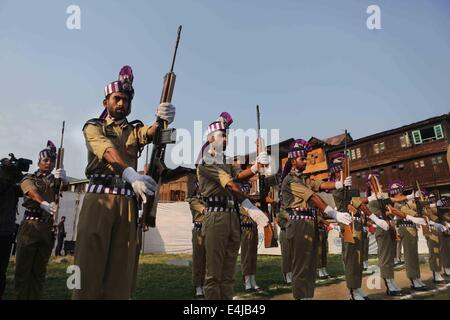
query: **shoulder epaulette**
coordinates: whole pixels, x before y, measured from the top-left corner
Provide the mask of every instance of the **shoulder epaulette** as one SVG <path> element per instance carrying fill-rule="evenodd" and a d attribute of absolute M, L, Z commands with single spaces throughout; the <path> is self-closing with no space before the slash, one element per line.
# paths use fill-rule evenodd
<path fill-rule="evenodd" d="M 140 127 L 145 125 L 144 124 L 142 121 L 138 120 L 134 120 L 130 122 L 129 123 L 129 124 L 136 127 L 136 126 Z"/>
<path fill-rule="evenodd" d="M 105 123 L 105 120 L 103 119 L 97 118 L 93 118 L 89 120 L 84 124 L 82 131 L 83 129 L 84 131 L 85 126 L 89 124 L 96 125 L 101 125 Z"/>

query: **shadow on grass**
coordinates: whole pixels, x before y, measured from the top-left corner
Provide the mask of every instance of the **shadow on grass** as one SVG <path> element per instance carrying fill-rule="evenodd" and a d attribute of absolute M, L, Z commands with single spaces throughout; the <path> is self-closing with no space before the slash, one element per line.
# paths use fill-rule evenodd
<path fill-rule="evenodd" d="M 185 300 L 194 299 L 194 289 L 192 283 L 192 269 L 190 263 L 185 264 L 189 266 L 178 266 L 167 263 L 172 260 L 190 262 L 192 258 L 190 254 L 149 254 L 141 256 L 137 279 L 137 286 L 132 299 Z M 281 256 L 264 256 L 260 255 L 258 259 L 258 265 L 256 278 L 258 284 L 263 290 L 259 292 L 249 294 L 244 292 L 239 257 L 236 265 L 235 280 L 235 294 L 241 299 L 269 299 L 277 295 L 290 293 L 292 289 L 290 285 L 285 284 L 281 271 Z M 66 284 L 68 274 L 66 273 L 67 267 L 73 263 L 71 258 L 62 261 L 52 258 L 49 264 L 44 291 L 43 299 L 54 299 L 58 300 L 71 298 L 71 291 L 67 289 Z M 328 257 L 328 273 L 338 276 L 343 276 L 343 267 L 340 255 L 333 255 Z M 12 261 L 8 269 L 5 299 L 14 299 L 14 261 Z M 318 284 L 318 286 L 326 286 L 343 280 L 331 280 Z"/>

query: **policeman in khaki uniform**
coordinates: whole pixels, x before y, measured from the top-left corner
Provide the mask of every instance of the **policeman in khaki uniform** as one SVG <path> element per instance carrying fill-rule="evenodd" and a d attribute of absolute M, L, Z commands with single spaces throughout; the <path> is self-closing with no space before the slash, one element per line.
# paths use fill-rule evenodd
<path fill-rule="evenodd" d="M 246 181 L 258 171 L 258 163 L 265 165 L 269 164 L 268 153 L 261 153 L 254 165 L 247 169 L 242 171 L 231 165 L 232 161 L 226 159 L 224 154 L 227 144 L 227 130 L 232 121 L 231 116 L 224 111 L 217 120 L 208 126 L 208 140 L 202 148 L 198 161 L 197 174 L 199 185 L 199 193 L 206 202 L 206 213 L 202 227 L 202 234 L 205 238 L 206 260 L 206 270 L 205 295 L 206 299 L 233 299 L 234 273 L 240 242 L 240 225 L 237 205 L 240 204 L 242 209 L 259 225 L 263 228 L 268 222 L 267 216 L 252 203 L 242 192 L 238 184 L 233 181 Z"/>
<path fill-rule="evenodd" d="M 204 238 L 201 233 L 202 226 L 205 215 L 205 204 L 201 197 L 198 194 L 198 183 L 196 191 L 189 200 L 189 204 L 193 219 L 192 240 L 192 272 L 193 286 L 195 287 L 196 293 L 195 294 L 197 298 L 204 298 L 205 295 L 204 290 L 204 286 L 206 270 L 206 266 L 205 243 Z"/>
<path fill-rule="evenodd" d="M 248 292 L 261 290 L 260 288 L 256 283 L 257 254 L 258 244 L 258 231 L 257 224 L 246 214 L 245 210 L 241 210 L 240 222 L 241 228 L 241 270 L 243 275 L 244 285 L 244 289 Z M 241 183 L 241 190 L 246 195 L 250 195 L 251 186 L 250 182 L 246 181 Z"/>
<path fill-rule="evenodd" d="M 317 226 L 318 216 L 317 208 L 328 216 L 340 223 L 347 224 L 351 224 L 351 217 L 348 213 L 336 211 L 325 203 L 315 192 L 322 190 L 333 189 L 341 189 L 344 185 L 340 182 L 325 182 L 318 180 L 312 180 L 302 172 L 306 169 L 306 163 L 307 153 L 312 149 L 309 143 L 301 139 L 297 139 L 291 146 L 288 153 L 288 161 L 283 170 L 281 190 L 282 194 L 282 207 L 289 214 L 286 226 L 286 235 L 291 247 L 293 268 L 293 279 L 292 283 L 293 291 L 293 295 L 295 299 L 306 299 L 313 298 L 314 294 L 317 262 L 317 249 L 318 243 Z M 345 178 L 346 184 L 351 184 L 351 177 Z"/>
<path fill-rule="evenodd" d="M 441 245 L 440 241 L 442 236 L 440 235 L 446 230 L 445 226 L 439 223 L 439 218 L 437 208 L 437 204 L 429 204 L 428 201 L 422 203 L 424 213 L 428 219 L 428 225 L 430 233 L 424 236 L 427 240 L 427 244 L 429 251 L 429 263 L 430 269 L 433 274 L 433 282 L 437 284 L 444 284 L 446 283 L 445 279 L 442 274 L 443 270 L 443 266 L 441 258 Z M 409 205 L 417 211 L 415 202 Z"/>
<path fill-rule="evenodd" d="M 35 173 L 26 175 L 20 184 L 24 195 L 24 200 L 23 205 L 25 208 L 24 218 L 18 231 L 15 276 L 15 289 L 17 299 L 31 299 L 33 300 L 41 298 L 46 275 L 47 265 L 54 245 L 55 237 L 53 226 L 55 221 L 53 216 L 58 210 L 55 202 L 56 192 L 56 179 L 61 179 L 63 186 L 62 191 L 68 184 L 68 179 L 63 168 L 56 170 L 55 175 L 51 173 L 55 167 L 56 157 L 56 148 L 52 142 L 48 141 L 47 148 L 39 152 L 38 169 Z"/>
<path fill-rule="evenodd" d="M 428 287 L 420 280 L 420 267 L 418 249 L 418 231 L 415 223 L 407 219 L 403 219 L 396 217 L 398 231 L 404 251 L 404 258 L 407 276 L 411 282 L 411 289 L 418 291 L 427 291 Z M 394 180 L 389 187 L 389 194 L 394 200 L 402 196 L 404 189 L 404 183 L 399 180 Z M 407 215 L 413 217 L 417 216 L 417 212 L 412 209 L 406 201 L 395 202 L 394 207 Z"/>
<path fill-rule="evenodd" d="M 450 277 L 450 222 L 450 197 L 443 197 L 436 202 L 435 196 L 433 194 L 434 198 L 432 196 L 429 201 L 433 203 L 433 210 L 435 210 L 440 222 L 445 228 L 442 228 L 442 232 L 440 234 L 440 240 L 439 238 L 440 246 L 440 251 L 442 264 L 444 271 L 444 276 Z"/>
<path fill-rule="evenodd" d="M 390 226 L 388 230 L 378 227 L 376 228 L 375 235 L 378 247 L 378 263 L 380 268 L 381 276 L 384 279 L 386 287 L 386 293 L 391 296 L 399 296 L 403 295 L 403 291 L 396 283 L 394 279 L 394 262 L 396 247 L 396 240 L 397 238 L 393 219 L 390 214 L 388 222 Z M 387 210 L 389 207 L 393 214 L 405 216 L 397 209 L 392 207 L 393 203 L 414 199 L 414 193 L 407 196 L 401 195 L 394 199 L 387 197 L 386 198 L 380 189 L 378 193 L 371 190 L 377 190 L 379 186 L 373 185 L 372 176 L 378 180 L 379 174 L 377 171 L 369 173 L 367 180 L 369 197 L 365 200 L 368 202 L 368 209 L 375 214 L 378 218 L 383 219 L 383 208 Z M 424 223 L 423 219 L 417 218 L 406 214 L 406 219 L 414 223 L 420 224 Z"/>
<path fill-rule="evenodd" d="M 152 195 L 156 187 L 156 182 L 149 176 L 140 175 L 136 172 L 137 160 L 144 145 L 150 143 L 156 130 L 157 123 L 147 126 L 138 121 L 128 122 L 126 117 L 130 114 L 134 90 L 132 86 L 133 78 L 131 67 L 126 66 L 121 69 L 118 80 L 105 86 L 103 104 L 105 111 L 99 119 L 91 119 L 82 127 L 88 151 L 88 164 L 85 173 L 90 180 L 80 213 L 77 231 L 77 243 L 75 253 L 75 265 L 79 266 L 81 274 L 81 288 L 73 291 L 73 299 L 129 299 L 132 291 L 136 269 L 138 209 L 137 202 L 138 196 L 146 203 L 146 195 Z M 170 123 L 174 120 L 175 109 L 170 103 L 163 103 L 158 106 L 156 116 Z"/>
<path fill-rule="evenodd" d="M 345 271 L 346 282 L 349 292 L 351 300 L 367 300 L 369 299 L 362 289 L 363 255 L 364 246 L 367 238 L 367 231 L 363 228 L 368 218 L 381 228 L 388 229 L 389 227 L 385 220 L 380 219 L 370 212 L 370 210 L 364 205 L 359 197 L 359 191 L 355 189 L 350 189 L 351 185 L 348 185 L 348 194 L 347 194 L 349 206 L 345 209 L 346 201 L 344 198 L 344 188 L 333 190 L 333 196 L 336 207 L 339 211 L 349 210 L 352 214 L 353 219 L 352 228 L 352 235 L 354 243 L 344 241 L 344 226 L 341 225 L 342 255 Z M 331 156 L 330 171 L 330 181 L 344 181 L 342 176 L 345 157 L 343 153 L 338 153 Z"/>

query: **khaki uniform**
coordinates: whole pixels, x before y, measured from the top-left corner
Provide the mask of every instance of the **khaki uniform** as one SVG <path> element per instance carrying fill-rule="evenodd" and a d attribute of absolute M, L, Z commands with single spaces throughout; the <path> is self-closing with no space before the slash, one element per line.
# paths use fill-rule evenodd
<path fill-rule="evenodd" d="M 258 237 L 258 231 L 257 224 L 245 213 L 241 210 L 241 217 L 240 221 L 241 225 L 241 269 L 243 276 L 252 275 L 256 275 L 257 261 Z"/>
<path fill-rule="evenodd" d="M 406 271 L 408 279 L 420 279 L 420 266 L 418 250 L 418 232 L 417 228 L 415 224 L 405 219 L 398 219 L 397 222 L 398 231 L 404 251 L 404 258 Z M 395 203 L 394 207 L 398 209 L 402 212 L 408 215 L 413 216 L 417 216 L 417 212 L 410 207 L 408 203 Z"/>
<path fill-rule="evenodd" d="M 286 226 L 288 222 L 288 214 L 283 208 L 278 215 L 278 219 L 280 230 L 279 238 L 281 250 L 282 259 L 281 264 L 283 274 L 285 275 L 290 272 L 292 272 L 292 256 L 290 244 L 287 239 L 286 232 Z"/>
<path fill-rule="evenodd" d="M 131 186 L 125 183 L 111 165 L 102 158 L 107 148 L 115 148 L 128 166 L 136 168 L 138 155 L 142 147 L 149 142 L 146 134 L 149 127 L 139 123 L 135 125 L 125 120 L 121 124 L 108 120 L 92 119 L 85 124 L 83 131 L 88 151 L 88 164 L 86 170 L 86 174 L 91 180 L 80 212 L 77 233 L 77 240 L 75 254 L 75 265 L 80 266 L 81 278 L 81 289 L 74 290 L 73 299 L 129 299 L 133 288 L 133 283 L 135 279 L 138 244 L 137 222 L 138 214 L 137 201 Z"/>
<path fill-rule="evenodd" d="M 450 268 L 450 231 L 448 231 L 444 233 L 441 232 L 440 244 L 440 248 L 442 264 L 443 268 Z M 442 211 L 439 216 L 442 216 L 441 221 L 443 225 L 450 223 L 450 211 L 447 207 L 446 209 L 437 209 Z"/>
<path fill-rule="evenodd" d="M 47 265 L 54 245 L 55 237 L 53 230 L 53 217 L 49 214 L 41 209 L 38 203 L 27 196 L 28 192 L 33 191 L 37 193 L 46 201 L 50 203 L 55 201 L 55 179 L 52 174 L 46 175 L 37 172 L 27 176 L 21 181 L 21 186 L 24 196 L 24 201 L 23 205 L 26 209 L 25 215 L 18 232 L 17 243 L 15 278 L 16 299 L 41 299 L 47 269 Z"/>
<path fill-rule="evenodd" d="M 365 216 L 359 209 L 362 203 L 359 197 L 352 198 L 351 205 L 357 209 L 356 215 L 354 213 L 353 229 L 353 235 L 354 243 L 348 243 L 343 241 L 343 225 L 342 228 L 342 233 L 341 237 L 342 241 L 342 256 L 344 264 L 347 288 L 350 289 L 356 289 L 361 288 L 362 281 L 363 263 L 364 259 L 363 255 L 364 245 L 367 240 L 367 234 L 364 230 Z"/>
<path fill-rule="evenodd" d="M 318 227 L 318 262 L 317 267 L 320 268 L 326 268 L 327 266 L 328 244 L 328 233 L 327 226 L 319 222 Z"/>
<path fill-rule="evenodd" d="M 315 209 L 309 208 L 308 202 L 314 192 L 318 192 L 322 181 L 318 180 L 312 180 L 304 176 L 298 177 L 290 173 L 284 179 L 281 187 L 283 208 L 289 212 L 289 220 L 286 225 L 286 233 L 287 239 L 291 248 L 293 281 L 292 280 L 293 294 L 295 299 L 310 298 L 314 297 L 315 283 L 316 277 L 318 244 L 317 223 L 317 217 L 315 213 Z"/>
<path fill-rule="evenodd" d="M 236 177 L 240 170 L 232 165 L 215 163 L 209 164 L 202 163 L 197 168 L 197 174 L 199 185 L 199 192 L 207 202 L 207 209 L 202 227 L 202 234 L 205 238 L 206 264 L 205 298 L 218 300 L 221 299 L 231 300 L 233 298 L 234 278 L 235 269 L 240 243 L 240 227 L 239 216 L 230 193 L 225 189 L 226 185 Z"/>
<path fill-rule="evenodd" d="M 429 265 L 432 272 L 442 272 L 442 265 L 440 249 L 440 240 L 439 242 L 440 233 L 437 229 L 430 226 L 429 231 L 430 229 L 430 234 L 425 236 L 427 241 L 427 245 L 429 250 Z M 425 202 L 424 205 L 424 214 L 431 220 L 437 222 L 439 219 L 437 215 L 437 211 L 436 208 L 429 208 Z M 417 211 L 416 204 L 411 201 L 407 204 L 415 211 Z"/>
<path fill-rule="evenodd" d="M 378 262 L 382 278 L 387 279 L 394 279 L 394 261 L 396 250 L 396 244 L 395 227 L 391 224 L 390 229 L 386 231 L 378 227 L 376 228 L 375 235 L 378 247 Z M 371 212 L 376 215 L 380 218 L 382 218 L 382 210 L 378 201 L 379 200 L 373 200 L 368 203 L 368 207 Z M 389 199 L 381 200 L 385 204 L 392 204 L 392 201 L 388 198 Z"/>
<path fill-rule="evenodd" d="M 202 287 L 204 286 L 206 270 L 206 260 L 205 245 L 204 238 L 201 233 L 202 226 L 205 215 L 205 204 L 200 197 L 192 197 L 189 202 L 191 211 L 193 218 L 192 243 L 192 248 L 193 252 L 192 259 L 193 260 L 192 267 L 192 279 L 194 287 Z"/>

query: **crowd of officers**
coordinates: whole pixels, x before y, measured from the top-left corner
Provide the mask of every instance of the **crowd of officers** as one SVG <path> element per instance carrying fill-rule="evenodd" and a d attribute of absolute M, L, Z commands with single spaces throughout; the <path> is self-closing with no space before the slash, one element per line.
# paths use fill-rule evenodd
<path fill-rule="evenodd" d="M 378 250 L 378 264 L 388 295 L 402 295 L 403 291 L 394 281 L 394 263 L 398 238 L 402 241 L 406 271 L 413 290 L 429 290 L 421 280 L 418 250 L 418 228 L 423 230 L 429 249 L 429 264 L 435 283 L 443 283 L 450 272 L 449 200 L 422 191 L 407 193 L 402 181 L 393 181 L 384 193 L 375 170 L 367 178 L 368 190 L 366 196 L 361 197 L 361 190 L 352 189 L 352 176 L 343 176 L 343 164 L 346 158 L 343 154 L 336 154 L 330 161 L 330 178 L 324 182 L 304 173 L 312 146 L 306 141 L 298 138 L 290 147 L 287 161 L 281 177 L 278 202 L 271 205 L 278 209 L 276 221 L 280 229 L 279 237 L 282 255 L 282 271 L 285 281 L 292 285 L 294 299 L 313 299 L 317 276 L 323 280 L 331 276 L 327 272 L 327 234 L 330 229 L 330 220 L 338 224 L 344 240 L 344 230 L 351 230 L 350 240 L 342 241 L 342 256 L 350 299 L 361 300 L 369 299 L 362 289 L 362 273 L 368 266 L 368 231 L 374 229 Z M 73 290 L 73 299 L 130 299 L 136 287 L 138 264 L 143 231 L 150 227 L 139 218 L 139 206 L 157 191 L 157 182 L 147 175 L 137 173 L 137 160 L 144 146 L 151 143 L 161 122 L 145 125 L 139 121 L 127 121 L 134 95 L 132 70 L 128 65 L 121 69 L 118 80 L 105 86 L 102 117 L 87 121 L 83 128 L 88 156 L 86 171 L 89 183 L 79 216 L 74 264 L 79 267 L 81 277 L 80 286 Z M 234 295 L 235 267 L 240 250 L 243 287 L 247 291 L 262 290 L 256 283 L 258 239 L 258 231 L 270 223 L 267 214 L 261 211 L 251 193 L 249 181 L 255 175 L 271 175 L 270 156 L 262 150 L 253 163 L 244 168 L 234 166 L 225 155 L 228 130 L 234 120 L 226 111 L 207 127 L 207 138 L 196 163 L 198 187 L 190 202 L 193 219 L 192 239 L 193 255 L 193 283 L 196 297 L 210 299 L 232 299 Z M 55 216 L 58 210 L 56 199 L 69 183 L 65 170 L 61 167 L 54 172 L 57 148 L 50 142 L 39 154 L 37 171 L 24 177 L 20 184 L 24 197 L 25 215 L 18 232 L 15 272 L 15 293 L 17 299 L 39 299 L 42 295 L 47 267 L 55 239 Z M 175 118 L 175 107 L 169 103 L 161 103 L 156 109 L 156 117 L 169 125 Z M 324 192 L 333 197 L 331 202 L 320 196 Z"/>

